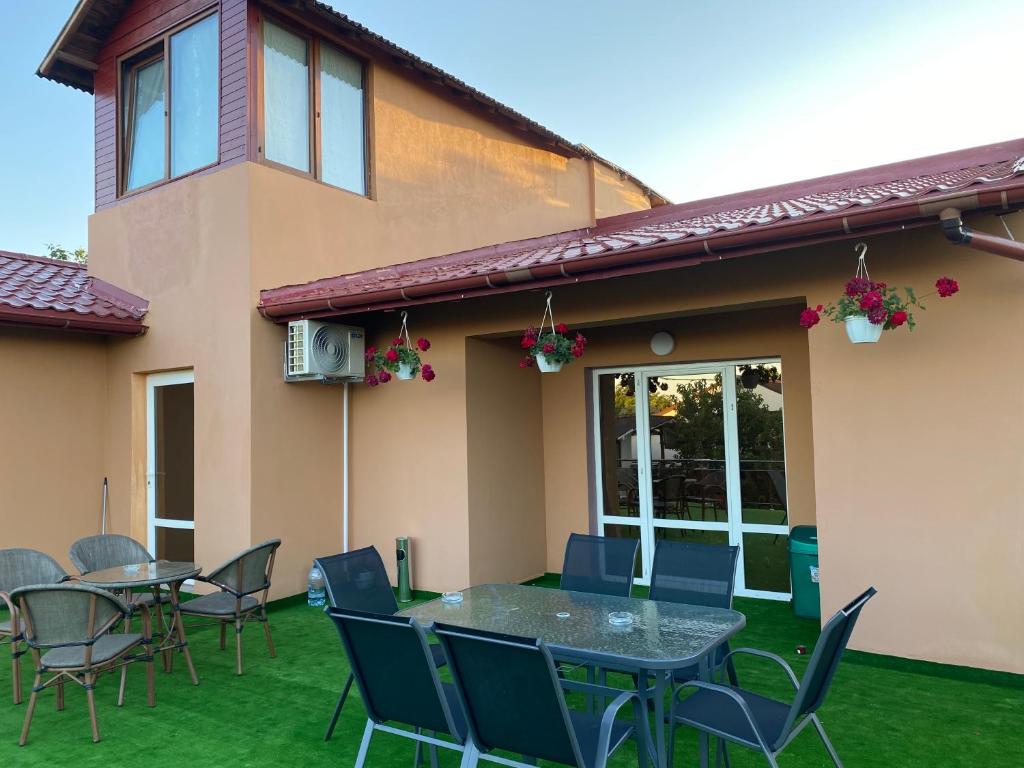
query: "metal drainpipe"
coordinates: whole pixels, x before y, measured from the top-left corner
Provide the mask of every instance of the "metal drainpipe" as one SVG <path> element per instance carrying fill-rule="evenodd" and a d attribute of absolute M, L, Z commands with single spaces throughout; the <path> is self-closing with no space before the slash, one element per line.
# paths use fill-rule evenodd
<path fill-rule="evenodd" d="M 939 217 L 943 232 L 948 240 L 954 244 L 967 246 L 972 248 L 1021 261 L 1024 261 L 1024 243 L 976 231 L 964 226 L 961 216 L 961 210 L 954 208 L 946 208 L 940 212 Z"/>

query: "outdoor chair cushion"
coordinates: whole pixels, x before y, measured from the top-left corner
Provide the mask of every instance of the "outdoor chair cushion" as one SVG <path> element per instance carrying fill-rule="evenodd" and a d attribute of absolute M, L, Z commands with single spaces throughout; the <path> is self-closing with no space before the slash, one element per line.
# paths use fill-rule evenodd
<path fill-rule="evenodd" d="M 757 739 L 746 718 L 736 703 L 726 695 L 699 688 L 695 693 L 676 705 L 675 712 L 677 719 L 690 722 L 701 727 L 727 733 L 757 746 Z M 748 705 L 765 741 L 770 747 L 776 743 L 781 734 L 790 709 L 790 705 L 735 687 L 727 686 L 740 695 Z"/>
<path fill-rule="evenodd" d="M 575 710 L 569 710 L 570 718 L 586 768 L 590 768 L 596 764 L 598 753 L 598 741 L 602 715 Z M 618 720 L 613 723 L 609 748 L 609 755 L 613 752 L 625 741 L 629 734 L 632 726 L 632 721 Z"/>
<path fill-rule="evenodd" d="M 132 595 L 132 602 L 152 606 L 154 605 L 154 595 L 150 592 L 141 592 Z M 171 600 L 170 592 L 161 591 L 159 594 L 159 604 L 169 604 Z"/>
<path fill-rule="evenodd" d="M 226 592 L 219 592 L 205 595 L 181 603 L 181 613 L 212 616 L 233 616 L 236 608 L 236 597 Z M 243 613 L 257 608 L 260 604 L 256 599 L 250 596 L 244 596 L 241 600 L 241 609 Z"/>
<path fill-rule="evenodd" d="M 104 634 L 93 644 L 92 662 L 94 666 L 115 658 L 128 649 L 142 641 L 143 635 L 135 633 L 125 634 Z M 42 661 L 44 668 L 53 669 L 82 667 L 85 662 L 85 646 L 72 646 L 63 648 L 55 648 L 43 654 Z"/>

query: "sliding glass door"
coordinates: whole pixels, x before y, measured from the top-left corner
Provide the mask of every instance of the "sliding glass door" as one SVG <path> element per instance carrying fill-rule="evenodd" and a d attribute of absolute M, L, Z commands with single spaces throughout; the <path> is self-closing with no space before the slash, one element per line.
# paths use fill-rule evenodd
<path fill-rule="evenodd" d="M 781 598 L 788 598 L 787 523 L 781 363 L 776 360 L 602 370 L 593 373 L 598 522 L 604 535 L 640 538 L 642 555 L 637 571 L 638 580 L 648 584 L 656 542 L 667 539 L 738 545 L 742 548 L 737 576 L 737 594 Z"/>

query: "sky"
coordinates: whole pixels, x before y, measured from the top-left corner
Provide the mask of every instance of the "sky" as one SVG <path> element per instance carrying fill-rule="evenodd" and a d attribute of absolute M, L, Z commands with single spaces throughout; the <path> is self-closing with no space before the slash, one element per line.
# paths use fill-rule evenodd
<path fill-rule="evenodd" d="M 1024 136 L 1024 100 L 1018 97 L 1021 62 L 1012 32 L 1024 28 L 1024 3 L 1019 0 L 853 0 L 841 3 L 794 0 L 643 0 L 332 0 L 338 10 L 574 142 L 583 142 L 677 203 Z M 92 102 L 88 95 L 35 77 L 35 71 L 76 0 L 0 0 L 0 249 L 44 254 L 47 242 L 74 248 L 87 245 L 87 217 L 93 211 Z"/>

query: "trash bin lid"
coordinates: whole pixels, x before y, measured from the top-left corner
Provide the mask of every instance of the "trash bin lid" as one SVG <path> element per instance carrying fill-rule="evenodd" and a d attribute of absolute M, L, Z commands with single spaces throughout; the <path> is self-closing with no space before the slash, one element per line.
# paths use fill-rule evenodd
<path fill-rule="evenodd" d="M 800 554 L 809 554 L 814 555 L 818 554 L 818 547 L 817 530 L 816 526 L 803 525 L 794 527 L 790 532 L 789 545 L 789 549 L 791 553 Z"/>

